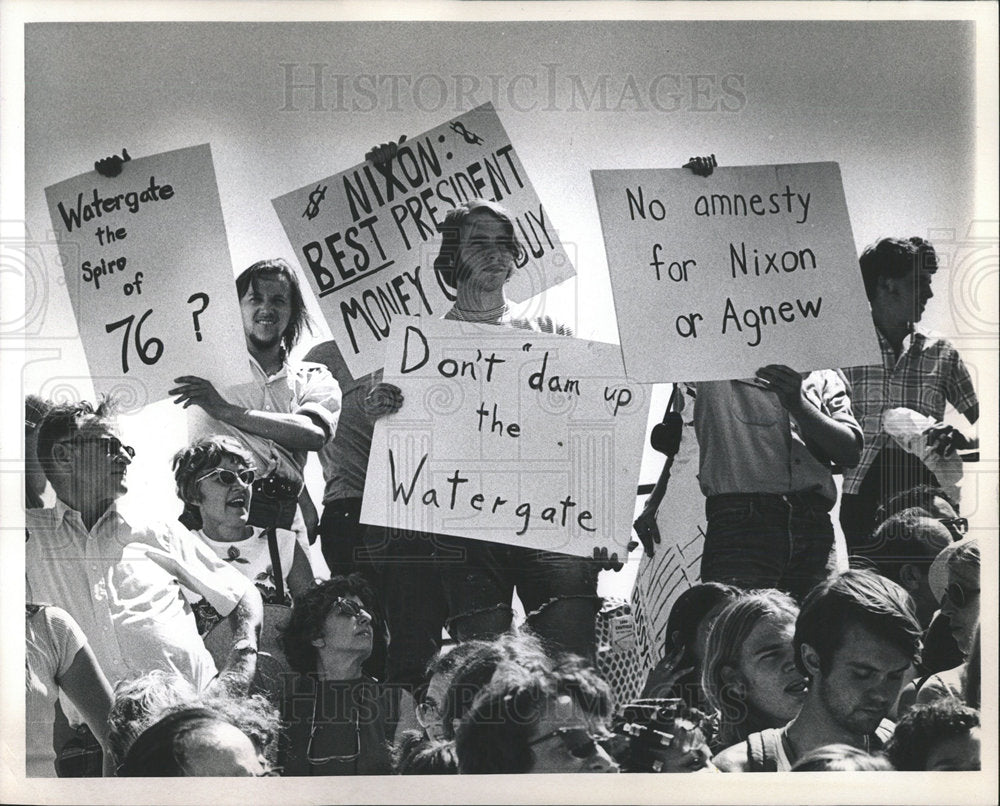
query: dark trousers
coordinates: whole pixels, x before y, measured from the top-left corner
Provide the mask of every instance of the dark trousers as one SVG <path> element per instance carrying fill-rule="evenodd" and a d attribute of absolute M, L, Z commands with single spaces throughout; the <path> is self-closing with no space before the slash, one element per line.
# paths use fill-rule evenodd
<path fill-rule="evenodd" d="M 367 576 L 370 569 L 360 562 L 365 534 L 367 527 L 360 523 L 362 497 L 350 497 L 336 500 L 325 504 L 319 526 L 319 531 L 322 553 L 332 575 L 345 575 L 358 570 Z"/>
<path fill-rule="evenodd" d="M 386 666 L 386 683 L 414 689 L 423 682 L 426 665 L 440 648 L 448 610 L 434 553 L 435 541 L 441 538 L 432 534 L 368 525 L 365 536 L 365 545 L 357 561 L 373 570 L 376 591 L 383 608 L 390 634 Z"/>
<path fill-rule="evenodd" d="M 526 612 L 526 623 L 547 648 L 555 652 L 571 652 L 594 661 L 596 651 L 595 617 L 600 604 L 597 594 L 597 579 L 599 568 L 593 560 L 564 554 L 461 538 L 441 537 L 437 544 L 437 555 L 443 587 L 450 613 L 449 632 L 459 640 L 495 637 L 511 628 L 513 613 L 511 605 L 515 588 Z"/>
<path fill-rule="evenodd" d="M 826 578 L 829 558 L 834 538 L 833 526 L 829 515 L 830 502 L 815 492 L 784 494 L 727 494 L 708 497 L 706 501 L 707 528 L 701 565 L 701 580 L 728 583 L 744 589 L 779 588 L 801 600 L 810 589 Z"/>
<path fill-rule="evenodd" d="M 871 537 L 879 525 L 877 515 L 879 507 L 885 504 L 895 495 L 916 486 L 924 484 L 938 486 L 937 479 L 918 458 L 891 444 L 882 450 L 871 465 L 856 494 L 844 494 L 841 499 L 840 520 L 849 554 L 864 554 L 864 547 L 871 542 Z"/>

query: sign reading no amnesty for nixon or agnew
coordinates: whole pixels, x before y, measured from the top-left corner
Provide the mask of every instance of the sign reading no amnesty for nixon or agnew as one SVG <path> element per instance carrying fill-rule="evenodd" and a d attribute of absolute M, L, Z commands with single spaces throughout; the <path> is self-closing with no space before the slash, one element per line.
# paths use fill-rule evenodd
<path fill-rule="evenodd" d="M 524 256 L 504 290 L 509 301 L 521 302 L 575 275 L 575 270 L 558 237 L 546 207 L 539 201 L 518 155 L 491 104 L 487 103 L 402 143 L 394 160 L 385 164 L 366 162 L 274 199 L 273 204 L 303 270 L 319 300 L 320 308 L 355 378 L 382 367 L 386 339 L 401 316 L 422 315 L 438 319 L 454 302 L 454 290 L 437 276 L 432 266 L 440 245 L 438 229 L 448 211 L 464 201 L 481 198 L 499 203 L 510 213 Z"/>
<path fill-rule="evenodd" d="M 246 361 L 219 360 L 219 356 L 242 355 L 246 346 L 210 147 L 206 144 L 131 160 L 124 164 L 120 176 L 108 178 L 91 171 L 48 187 L 45 191 L 69 294 L 95 389 L 99 393 L 115 393 L 140 406 L 165 398 L 177 376 L 194 373 L 214 382 L 218 388 L 251 380 Z"/>
<path fill-rule="evenodd" d="M 858 263 L 838 165 L 834 162 L 716 169 L 710 177 L 697 176 L 686 170 L 596 170 L 592 174 L 604 237 L 627 376 L 645 382 L 692 381 L 751 377 L 760 366 L 783 363 L 799 371 L 878 363 L 880 354 Z"/>
<path fill-rule="evenodd" d="M 385 380 L 402 388 L 405 401 L 399 413 L 379 420 L 374 431 L 361 517 L 362 522 L 588 556 L 599 546 L 623 556 L 630 534 L 648 407 L 647 388 L 625 379 L 618 346 L 518 329 L 420 318 L 401 320 L 388 339 Z"/>

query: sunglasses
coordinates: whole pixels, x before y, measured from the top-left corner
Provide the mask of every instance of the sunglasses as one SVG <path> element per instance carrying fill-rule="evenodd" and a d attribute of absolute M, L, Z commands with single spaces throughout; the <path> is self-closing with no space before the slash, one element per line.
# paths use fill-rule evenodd
<path fill-rule="evenodd" d="M 574 757 L 580 759 L 590 758 L 597 750 L 599 737 L 591 733 L 587 729 L 579 727 L 564 727 L 552 731 L 528 742 L 528 747 L 558 737 L 566 750 Z"/>
<path fill-rule="evenodd" d="M 306 751 L 306 756 L 308 763 L 314 766 L 319 766 L 333 761 L 349 763 L 357 761 L 361 753 L 361 746 L 359 716 L 355 711 L 352 719 L 355 741 L 355 750 L 352 754 L 317 757 L 313 755 L 313 742 L 318 728 L 324 726 L 316 724 L 316 706 L 314 700 L 312 724 Z"/>
<path fill-rule="evenodd" d="M 960 609 L 965 607 L 971 600 L 975 596 L 979 595 L 979 589 L 973 590 L 968 590 L 962 586 L 960 582 L 950 582 L 946 589 L 946 595 L 949 601 L 956 607 Z"/>
<path fill-rule="evenodd" d="M 79 445 L 91 443 L 98 443 L 103 446 L 106 458 L 116 458 L 123 452 L 131 459 L 135 457 L 136 452 L 134 448 L 123 443 L 119 438 L 111 436 L 93 437 L 83 437 L 77 436 L 70 440 L 62 441 L 56 444 L 66 444 Z"/>
<path fill-rule="evenodd" d="M 968 519 L 963 517 L 958 517 L 954 518 L 944 518 L 938 519 L 940 523 L 947 527 L 951 531 L 957 532 L 959 534 L 964 535 L 968 533 Z"/>
<path fill-rule="evenodd" d="M 239 471 L 233 471 L 228 469 L 216 468 L 200 477 L 195 481 L 199 482 L 212 476 L 218 476 L 220 482 L 225 485 L 231 485 L 238 480 L 245 486 L 251 486 L 255 478 L 255 472 L 252 468 Z"/>
<path fill-rule="evenodd" d="M 357 617 L 363 615 L 372 621 L 372 615 L 363 607 L 353 600 L 341 597 L 334 601 L 332 606 L 338 610 L 343 615 L 351 617 Z"/>

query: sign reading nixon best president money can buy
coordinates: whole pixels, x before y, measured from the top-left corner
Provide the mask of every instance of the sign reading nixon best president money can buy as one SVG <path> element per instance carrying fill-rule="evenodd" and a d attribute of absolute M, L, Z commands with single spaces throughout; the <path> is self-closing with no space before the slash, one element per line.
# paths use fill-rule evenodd
<path fill-rule="evenodd" d="M 524 256 L 504 290 L 509 301 L 521 302 L 575 275 L 575 269 L 560 242 L 547 208 L 538 199 L 517 153 L 491 104 L 485 104 L 402 143 L 394 160 L 381 165 L 368 161 L 274 199 L 274 206 L 304 272 L 318 298 L 320 307 L 354 378 L 383 367 L 386 340 L 401 318 L 417 315 L 439 318 L 452 306 L 455 290 L 438 278 L 432 266 L 440 244 L 439 227 L 449 210 L 467 200 L 481 198 L 501 204 L 510 213 Z"/>
<path fill-rule="evenodd" d="M 860 271 L 838 165 L 832 162 L 715 169 L 710 177 L 697 176 L 685 169 L 592 171 L 613 291 L 622 348 L 628 377 L 647 382 L 716 380 L 750 377 L 765 364 L 785 364 L 799 371 L 878 363 L 880 354 Z"/>
<path fill-rule="evenodd" d="M 98 393 L 121 392 L 130 387 L 135 400 L 146 405 L 165 398 L 176 377 L 195 373 L 222 387 L 251 380 L 246 361 L 219 360 L 220 356 L 244 354 L 245 340 L 210 147 L 206 144 L 126 161 L 119 176 L 106 178 L 94 170 L 45 188 L 46 196 L 69 294 L 95 389 Z"/>

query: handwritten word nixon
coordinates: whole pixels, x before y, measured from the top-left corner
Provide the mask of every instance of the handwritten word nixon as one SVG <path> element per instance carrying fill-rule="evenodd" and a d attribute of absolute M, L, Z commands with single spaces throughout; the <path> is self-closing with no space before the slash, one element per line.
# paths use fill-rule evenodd
<path fill-rule="evenodd" d="M 84 194 L 79 192 L 75 208 L 68 209 L 59 201 L 57 207 L 68 233 L 81 226 L 81 222 L 88 222 L 105 214 L 120 211 L 124 201 L 124 209 L 133 214 L 138 213 L 142 204 L 171 199 L 175 191 L 170 184 L 158 185 L 154 176 L 150 176 L 149 186 L 141 191 L 130 191 L 112 196 L 102 197 L 97 188 L 93 188 L 93 200 L 83 203 Z"/>
<path fill-rule="evenodd" d="M 799 269 L 816 268 L 817 264 L 815 255 L 812 249 L 806 247 L 799 250 L 786 250 L 780 253 L 780 267 L 779 265 L 779 252 L 763 252 L 764 265 L 762 270 L 761 261 L 762 254 L 756 248 L 752 249 L 752 274 L 756 276 L 771 274 L 791 273 Z M 737 268 L 746 277 L 751 271 L 748 267 L 748 259 L 746 243 L 741 241 L 738 249 L 733 243 L 729 243 L 732 278 L 737 278 Z"/>
<path fill-rule="evenodd" d="M 532 502 L 524 501 L 514 504 L 498 495 L 494 496 L 491 504 L 486 504 L 487 496 L 480 491 L 466 499 L 464 495 L 459 500 L 459 485 L 468 483 L 471 479 L 461 476 L 457 468 L 452 475 L 445 480 L 451 488 L 447 508 L 453 512 L 459 507 L 466 507 L 477 512 L 506 513 L 511 510 L 503 508 L 509 504 L 513 507 L 514 514 L 522 520 L 521 528 L 515 532 L 519 536 L 525 535 L 531 525 Z M 431 506 L 442 509 L 437 487 L 427 487 L 418 499 L 414 499 L 415 488 L 429 456 L 425 453 L 420 460 L 407 488 L 397 480 L 396 462 L 393 450 L 388 450 L 393 503 L 402 498 L 404 505 L 410 505 L 411 500 L 417 500 L 426 507 Z M 597 532 L 596 528 L 588 527 L 585 523 L 593 520 L 593 514 L 588 510 L 575 511 L 575 518 L 570 519 L 570 512 L 579 505 L 570 494 L 558 502 L 558 506 L 546 506 L 541 513 L 541 520 L 568 529 L 578 528 L 588 532 Z"/>

